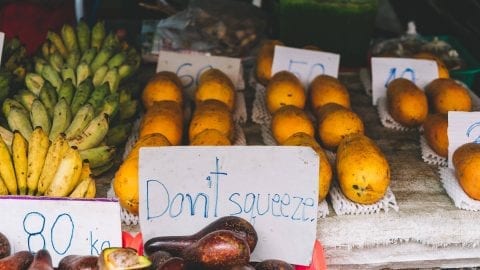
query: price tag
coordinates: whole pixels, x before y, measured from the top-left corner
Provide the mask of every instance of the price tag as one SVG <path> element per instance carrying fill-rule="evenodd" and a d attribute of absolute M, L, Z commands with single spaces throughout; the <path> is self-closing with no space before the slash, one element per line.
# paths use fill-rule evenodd
<path fill-rule="evenodd" d="M 189 54 L 166 51 L 159 51 L 159 53 L 156 71 L 170 71 L 176 73 L 182 81 L 185 90 L 191 99 L 193 98 L 193 94 L 196 87 L 197 87 L 199 78 L 204 71 L 211 68 L 215 68 L 219 69 L 229 77 L 237 88 L 239 88 L 239 81 L 242 77 L 240 66 L 241 66 L 241 62 L 239 58 L 235 58 L 216 56 L 209 56 L 201 54 Z"/>
<path fill-rule="evenodd" d="M 5 38 L 5 33 L 1 32 L 0 33 L 0 66 L 2 62 L 2 59 L 3 49 Z"/>
<path fill-rule="evenodd" d="M 448 114 L 448 139 L 449 143 L 448 150 L 448 167 L 453 169 L 452 157 L 455 150 L 463 144 L 473 142 L 480 143 L 480 112 L 463 112 L 449 111 Z"/>
<path fill-rule="evenodd" d="M 415 59 L 407 58 L 374 57 L 371 59 L 372 81 L 372 101 L 373 105 L 377 105 L 378 99 L 386 96 L 387 85 L 393 80 L 397 78 L 402 78 L 409 79 L 419 87 L 423 89 L 430 82 L 438 77 L 438 69 L 436 61 L 432 60 Z"/>
<path fill-rule="evenodd" d="M 59 198 L 7 196 L 1 196 L 0 201 L 0 210 L 3 216 L 0 226 L 0 232 L 4 233 L 13 247 L 13 251 L 28 250 L 32 252 L 36 252 L 41 249 L 47 249 L 52 257 L 54 267 L 65 256 L 73 254 L 78 255 L 99 255 L 103 248 L 121 246 L 121 231 L 120 208 L 118 201 L 108 200 L 74 200 Z"/>
<path fill-rule="evenodd" d="M 286 47 L 276 45 L 274 55 L 272 66 L 272 74 L 285 70 L 289 71 L 295 74 L 306 87 L 316 76 L 324 74 L 332 76 L 336 78 L 338 75 L 340 55 L 332 53 L 324 52 L 313 50 L 302 49 Z"/>
<path fill-rule="evenodd" d="M 140 206 L 139 219 L 144 241 L 157 236 L 191 235 L 218 218 L 224 216 L 239 216 L 249 221 L 255 227 L 260 240 L 250 258 L 255 261 L 277 258 L 299 265 L 309 265 L 316 236 L 318 196 L 318 184 L 319 158 L 310 147 L 233 146 L 225 147 L 205 147 L 179 146 L 173 147 L 141 148 L 140 153 L 139 169 L 140 187 Z"/>

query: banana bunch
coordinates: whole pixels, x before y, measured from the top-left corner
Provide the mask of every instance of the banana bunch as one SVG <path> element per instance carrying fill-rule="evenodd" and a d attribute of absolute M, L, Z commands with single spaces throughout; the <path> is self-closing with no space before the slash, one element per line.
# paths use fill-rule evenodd
<path fill-rule="evenodd" d="M 2 62 L 0 68 L 0 101 L 3 101 L 13 89 L 16 89 L 23 85 L 25 76 L 27 72 L 31 70 L 32 65 L 30 60 L 27 56 L 26 48 L 21 44 L 20 40 L 16 38 L 6 39 L 4 43 L 2 55 Z"/>
<path fill-rule="evenodd" d="M 42 127 L 38 126 L 32 131 L 29 141 L 17 130 L 12 133 L 11 141 L 0 140 L 0 195 L 14 195 L 18 194 L 23 195 L 30 195 L 58 197 L 94 198 L 96 193 L 96 187 L 90 166 L 89 161 L 84 158 L 84 155 L 92 155 L 92 153 L 87 153 L 78 150 L 77 146 L 70 146 L 63 132 L 53 140 L 49 139 L 48 133 L 44 131 Z M 89 152 L 95 151 L 93 149 L 89 149 Z"/>
<path fill-rule="evenodd" d="M 64 92 L 74 96 L 71 106 L 72 114 L 76 113 L 83 101 L 94 98 L 96 103 L 92 104 L 95 108 L 102 105 L 102 99 L 110 99 L 117 103 L 117 109 L 110 115 L 110 127 L 114 128 L 108 135 L 114 146 L 125 142 L 131 127 L 128 123 L 138 113 L 139 103 L 135 96 L 137 82 L 129 80 L 139 67 L 141 62 L 141 58 L 138 52 L 124 41 L 119 40 L 113 32 L 108 34 L 105 28 L 104 22 L 98 22 L 90 29 L 86 22 L 80 21 L 76 27 L 66 24 L 62 28 L 60 33 L 48 32 L 46 42 L 42 45 L 38 55 L 34 59 L 34 72 L 27 74 L 24 82 L 31 93 L 39 93 L 44 85 L 48 84 L 54 88 L 59 96 Z M 105 90 L 104 84 L 108 85 L 108 91 Z M 73 97 L 66 95 L 67 101 Z M 82 96 L 77 100 L 75 96 Z"/>

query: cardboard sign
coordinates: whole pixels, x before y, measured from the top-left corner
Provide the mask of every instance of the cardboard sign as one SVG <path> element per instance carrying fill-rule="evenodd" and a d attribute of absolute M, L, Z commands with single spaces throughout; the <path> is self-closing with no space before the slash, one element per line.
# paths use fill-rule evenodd
<path fill-rule="evenodd" d="M 274 56 L 272 66 L 272 74 L 285 70 L 289 71 L 295 74 L 306 87 L 316 76 L 324 74 L 332 76 L 336 78 L 338 75 L 340 55 L 332 53 L 303 49 L 293 48 L 281 46 L 275 46 Z"/>
<path fill-rule="evenodd" d="M 0 66 L 2 62 L 3 46 L 4 46 L 5 34 L 2 32 L 0 32 Z"/>
<path fill-rule="evenodd" d="M 448 167 L 453 169 L 452 157 L 455 150 L 462 145 L 466 143 L 475 142 L 480 143 L 480 112 L 463 112 L 450 111 L 448 114 L 448 139 L 449 143 L 448 148 Z"/>
<path fill-rule="evenodd" d="M 407 58 L 374 57 L 371 59 L 372 81 L 372 101 L 373 105 L 377 105 L 378 99 L 386 96 L 387 85 L 393 80 L 397 78 L 404 78 L 410 80 L 422 89 L 430 82 L 438 77 L 438 69 L 436 61 L 432 60 L 415 59 Z"/>
<path fill-rule="evenodd" d="M 309 265 L 316 236 L 318 197 L 319 158 L 310 147 L 247 146 L 209 147 L 179 146 L 173 147 L 141 148 L 139 164 L 140 204 L 139 220 L 144 242 L 156 236 L 191 235 L 222 216 L 239 216 L 249 221 L 257 230 L 259 241 L 250 259 L 257 261 L 274 258 L 281 259 L 293 264 Z"/>
<path fill-rule="evenodd" d="M 109 247 L 120 247 L 122 243 L 121 232 L 120 207 L 118 201 L 108 200 L 73 200 L 61 198 L 2 196 L 0 200 L 0 211 L 3 217 L 0 223 L 0 232 L 6 235 L 13 248 L 13 252 L 24 250 L 35 252 L 41 249 L 47 249 L 52 257 L 54 267 L 64 257 L 71 254 L 80 255 L 99 255 L 102 249 Z"/>
<path fill-rule="evenodd" d="M 190 97 L 193 98 L 193 92 L 197 86 L 201 73 L 210 68 L 215 68 L 219 69 L 223 72 L 230 78 L 237 88 L 240 76 L 242 76 L 240 67 L 242 61 L 238 58 L 233 58 L 217 56 L 209 56 L 201 54 L 190 54 L 167 51 L 159 51 L 156 71 L 170 71 L 176 73 L 182 81 L 185 90 Z"/>

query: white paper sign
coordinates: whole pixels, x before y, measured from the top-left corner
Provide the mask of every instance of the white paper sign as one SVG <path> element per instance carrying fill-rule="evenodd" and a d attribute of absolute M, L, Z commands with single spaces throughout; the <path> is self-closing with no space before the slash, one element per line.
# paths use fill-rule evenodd
<path fill-rule="evenodd" d="M 372 101 L 373 105 L 377 105 L 378 99 L 386 96 L 387 85 L 393 80 L 397 78 L 403 78 L 408 79 L 415 83 L 419 88 L 423 89 L 430 82 L 438 77 L 438 69 L 436 61 L 432 60 L 405 58 L 372 57 L 371 61 L 372 79 Z"/>
<path fill-rule="evenodd" d="M 144 241 L 156 236 L 181 235 L 189 235 L 198 231 L 211 222 L 223 216 L 240 216 L 254 225 L 260 240 L 250 258 L 255 261 L 275 258 L 299 265 L 308 265 L 311 259 L 314 242 L 316 237 L 319 159 L 315 152 L 309 147 L 248 146 L 208 147 L 179 146 L 173 147 L 141 148 L 139 164 L 140 192 L 140 206 L 139 219 Z"/>
<path fill-rule="evenodd" d="M 41 249 L 47 249 L 52 257 L 54 267 L 65 255 L 99 255 L 102 249 L 109 247 L 118 247 L 122 245 L 121 236 L 121 230 L 120 207 L 118 201 L 108 200 L 72 200 L 59 198 L 6 196 L 1 196 L 0 201 L 0 211 L 3 217 L 0 223 L 0 232 L 6 235 L 13 248 L 13 252 L 24 250 L 35 252 Z"/>
<path fill-rule="evenodd" d="M 2 62 L 3 46 L 4 46 L 5 34 L 2 32 L 0 32 L 0 66 Z"/>
<path fill-rule="evenodd" d="M 286 70 L 295 74 L 306 87 L 316 76 L 324 74 L 332 76 L 336 78 L 338 77 L 339 64 L 340 60 L 340 55 L 332 53 L 303 49 L 286 47 L 276 45 L 275 49 L 271 73 L 274 74 L 280 71 Z"/>
<path fill-rule="evenodd" d="M 206 70 L 210 68 L 215 68 L 219 69 L 229 77 L 238 89 L 238 87 L 241 74 L 241 61 L 239 58 L 235 58 L 216 56 L 209 56 L 201 54 L 189 54 L 166 51 L 159 51 L 156 71 L 170 71 L 176 73 L 180 78 L 187 93 L 190 97 L 193 97 L 193 91 L 197 86 L 200 75 Z"/>
<path fill-rule="evenodd" d="M 448 139 L 449 143 L 448 148 L 448 167 L 453 169 L 452 157 L 455 150 L 462 145 L 466 143 L 475 142 L 480 143 L 480 112 L 466 112 L 448 111 Z"/>

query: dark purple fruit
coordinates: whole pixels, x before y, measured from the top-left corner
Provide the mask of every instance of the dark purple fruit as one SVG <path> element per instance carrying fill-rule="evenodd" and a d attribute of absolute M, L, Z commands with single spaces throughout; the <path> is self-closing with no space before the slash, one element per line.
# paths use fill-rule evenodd
<path fill-rule="evenodd" d="M 256 263 L 255 269 L 258 270 L 294 270 L 294 267 L 286 262 L 281 260 L 271 259 L 269 260 L 265 260 L 257 264 Z"/>
<path fill-rule="evenodd" d="M 0 233 L 0 259 L 4 258 L 11 255 L 11 247 L 9 242 L 7 238 L 4 234 Z"/>
<path fill-rule="evenodd" d="M 58 270 L 97 270 L 98 268 L 98 258 L 97 256 L 89 255 L 70 255 L 63 257 L 60 261 L 58 266 Z"/>
<path fill-rule="evenodd" d="M 197 241 L 204 236 L 212 232 L 219 230 L 228 230 L 236 232 L 243 236 L 246 240 L 249 246 L 250 251 L 253 251 L 258 241 L 258 236 L 253 226 L 243 218 L 235 216 L 225 216 L 214 221 L 195 234 L 187 236 L 173 236 L 155 237 L 150 239 L 145 243 L 144 248 L 146 254 L 151 254 L 156 251 L 161 250 L 165 251 L 175 256 L 179 256 L 184 249 Z"/>
<path fill-rule="evenodd" d="M 181 255 L 185 262 L 187 269 L 194 269 L 198 270 L 205 269 L 211 270 L 228 269 L 234 266 L 248 264 L 250 257 L 250 252 L 249 247 L 245 239 L 233 231 L 225 230 L 217 230 L 206 235 L 196 242 L 185 248 Z"/>
<path fill-rule="evenodd" d="M 54 270 L 51 256 L 47 250 L 43 249 L 37 252 L 34 257 L 33 261 L 28 269 L 29 270 Z"/>
<path fill-rule="evenodd" d="M 9 256 L 2 259 L 0 259 L 0 270 L 24 270 L 28 269 L 34 258 L 34 256 L 31 252 L 27 251 L 19 251 Z"/>

